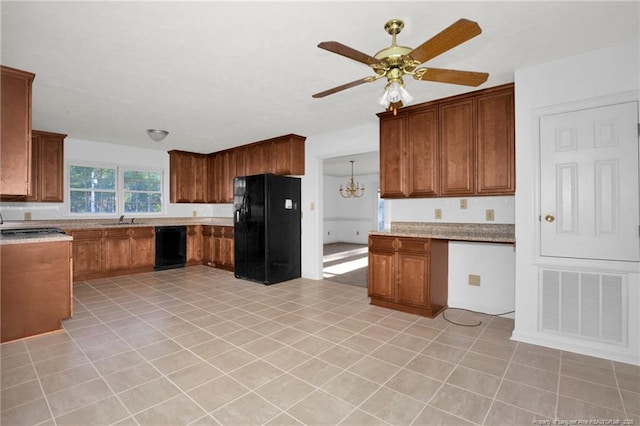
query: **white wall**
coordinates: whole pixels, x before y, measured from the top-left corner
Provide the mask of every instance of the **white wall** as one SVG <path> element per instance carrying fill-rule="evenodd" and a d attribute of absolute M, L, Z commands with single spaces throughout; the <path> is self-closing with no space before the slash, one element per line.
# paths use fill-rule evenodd
<path fill-rule="evenodd" d="M 556 336 L 538 331 L 538 265 L 541 260 L 537 249 L 538 221 L 536 169 L 537 148 L 536 128 L 540 111 L 549 108 L 559 108 L 570 103 L 581 103 L 596 102 L 597 98 L 637 91 L 640 87 L 639 79 L 640 47 L 636 41 L 612 48 L 593 52 L 517 71 L 515 77 L 516 121 L 516 159 L 517 181 L 516 206 L 516 315 L 514 339 L 638 364 L 640 359 L 638 342 L 640 338 L 640 321 L 638 315 L 640 296 L 638 289 L 640 282 L 638 273 L 629 273 L 628 322 L 629 347 L 617 347 L 565 336 Z M 613 270 L 617 267 L 614 263 L 591 261 L 589 266 Z M 627 266 L 638 271 L 638 263 Z"/>
<path fill-rule="evenodd" d="M 195 210 L 197 216 L 212 217 L 232 217 L 232 205 L 196 204 L 173 204 L 168 202 L 169 186 L 169 157 L 166 151 L 90 141 L 71 138 L 66 138 L 64 147 L 65 169 L 64 178 L 68 179 L 67 167 L 69 163 L 100 164 L 137 167 L 164 170 L 164 186 L 166 196 L 164 202 L 164 215 L 147 215 L 147 216 L 180 217 L 192 217 Z M 67 202 L 68 194 L 64 192 L 65 203 L 0 203 L 0 210 L 5 221 L 24 220 L 24 212 L 31 212 L 32 220 L 63 219 L 94 217 L 96 215 L 88 216 L 70 215 Z M 69 183 L 65 182 L 65 192 Z M 107 216 L 117 217 L 117 214 Z M 139 217 L 143 215 L 133 215 Z"/>
<path fill-rule="evenodd" d="M 364 195 L 360 198 L 343 198 L 337 189 L 342 185 L 344 189 L 350 177 L 323 176 L 323 243 L 344 242 L 366 244 L 368 233 L 377 229 L 377 208 L 378 200 L 377 195 L 379 183 L 379 174 L 373 175 L 354 175 L 354 180 L 365 188 Z"/>
<path fill-rule="evenodd" d="M 302 178 L 302 202 L 303 206 L 302 235 L 302 277 L 314 279 L 322 279 L 322 264 L 324 189 L 322 161 L 326 158 L 376 151 L 379 149 L 379 128 L 377 122 L 340 131 L 307 137 L 305 148 L 305 174 Z"/>

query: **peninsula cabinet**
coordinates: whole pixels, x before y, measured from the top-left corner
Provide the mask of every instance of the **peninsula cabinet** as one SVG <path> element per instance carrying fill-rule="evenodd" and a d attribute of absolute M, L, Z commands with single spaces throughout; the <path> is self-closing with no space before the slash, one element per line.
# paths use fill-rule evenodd
<path fill-rule="evenodd" d="M 73 311 L 71 273 L 71 241 L 53 241 L 49 242 L 10 244 L 0 245 L 0 256 L 2 260 L 2 267 L 0 271 L 1 303 L 0 315 L 1 331 L 0 330 L 1 342 L 9 341 L 55 331 L 62 329 L 62 319 L 72 317 Z"/>
<path fill-rule="evenodd" d="M 515 150 L 514 97 L 513 83 L 400 109 L 395 116 L 388 112 L 378 114 L 380 121 L 380 167 L 381 197 L 386 198 L 407 198 L 496 195 L 515 194 Z"/>
<path fill-rule="evenodd" d="M 373 305 L 389 308 L 433 318 L 447 307 L 448 287 L 448 241 L 425 238 L 369 235 L 369 256 L 368 295 Z"/>
<path fill-rule="evenodd" d="M 31 176 L 32 158 L 31 137 L 32 85 L 35 74 L 0 65 L 0 78 L 1 82 L 0 89 L 1 97 L 0 134 L 0 194 L 4 196 L 27 196 L 32 194 Z"/>

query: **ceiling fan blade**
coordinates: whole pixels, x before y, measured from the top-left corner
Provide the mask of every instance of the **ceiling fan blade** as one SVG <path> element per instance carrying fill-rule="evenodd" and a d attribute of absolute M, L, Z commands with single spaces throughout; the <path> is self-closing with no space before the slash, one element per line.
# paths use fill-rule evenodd
<path fill-rule="evenodd" d="M 313 98 L 322 98 L 329 95 L 351 88 L 360 85 L 364 83 L 370 82 L 375 80 L 375 78 L 369 77 L 364 78 L 360 79 L 338 86 L 312 95 Z"/>
<path fill-rule="evenodd" d="M 317 46 L 323 49 L 343 56 L 362 63 L 366 65 L 376 64 L 380 62 L 378 59 L 335 41 L 328 41 L 326 42 L 322 42 Z"/>
<path fill-rule="evenodd" d="M 413 59 L 420 63 L 423 63 L 480 34 L 482 30 L 476 22 L 465 19 L 460 19 L 424 43 L 413 50 L 409 55 Z"/>
<path fill-rule="evenodd" d="M 440 82 L 454 84 L 470 86 L 478 86 L 486 81 L 489 75 L 488 73 L 455 70 L 432 68 L 422 68 L 426 71 L 418 70 L 414 76 L 415 80 Z"/>

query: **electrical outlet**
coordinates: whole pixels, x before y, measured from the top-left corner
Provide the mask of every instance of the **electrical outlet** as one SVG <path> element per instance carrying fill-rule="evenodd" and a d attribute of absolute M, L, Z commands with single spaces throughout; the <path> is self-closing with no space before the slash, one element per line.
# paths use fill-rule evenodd
<path fill-rule="evenodd" d="M 24 219 L 25 221 L 29 221 L 32 220 L 32 213 L 30 212 L 24 212 Z"/>
<path fill-rule="evenodd" d="M 327 231 L 327 235 L 330 235 L 330 231 Z"/>
<path fill-rule="evenodd" d="M 487 209 L 486 212 L 486 221 L 494 221 L 495 219 L 495 213 L 493 209 Z"/>
<path fill-rule="evenodd" d="M 311 211 L 315 210 L 315 204 L 316 203 L 312 202 L 310 204 L 310 209 Z"/>
<path fill-rule="evenodd" d="M 435 219 L 442 219 L 442 210 L 440 208 L 436 208 L 438 209 L 435 209 L 434 214 Z"/>
<path fill-rule="evenodd" d="M 356 235 L 359 236 L 359 231 L 356 231 Z"/>
<path fill-rule="evenodd" d="M 192 216 L 195 217 L 197 217 L 197 210 L 193 210 L 192 212 Z"/>
<path fill-rule="evenodd" d="M 467 199 L 460 199 L 460 209 L 467 209 Z"/>
<path fill-rule="evenodd" d="M 481 280 L 481 276 L 479 275 L 469 274 L 468 277 L 468 284 L 472 286 L 480 286 Z"/>

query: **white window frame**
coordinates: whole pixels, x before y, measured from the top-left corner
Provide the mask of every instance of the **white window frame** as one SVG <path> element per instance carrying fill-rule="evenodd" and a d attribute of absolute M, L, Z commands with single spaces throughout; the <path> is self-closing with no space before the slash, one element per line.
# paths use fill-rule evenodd
<path fill-rule="evenodd" d="M 165 182 L 165 170 L 161 168 L 146 167 L 131 165 L 120 165 L 108 163 L 102 163 L 83 161 L 69 161 L 66 165 L 66 186 L 65 190 L 66 194 L 65 199 L 67 204 L 66 209 L 69 216 L 91 218 L 101 218 L 119 216 L 124 215 L 130 217 L 153 217 L 164 216 L 166 209 L 167 192 Z M 115 197 L 116 211 L 112 213 L 96 213 L 84 212 L 80 213 L 71 211 L 71 200 L 70 169 L 72 166 L 83 167 L 88 167 L 108 169 L 113 169 L 117 172 L 115 176 L 116 182 Z M 124 170 L 129 171 L 136 171 L 160 173 L 161 179 L 161 211 L 157 212 L 144 212 L 128 213 L 124 212 Z"/>

